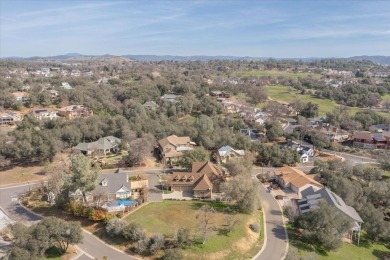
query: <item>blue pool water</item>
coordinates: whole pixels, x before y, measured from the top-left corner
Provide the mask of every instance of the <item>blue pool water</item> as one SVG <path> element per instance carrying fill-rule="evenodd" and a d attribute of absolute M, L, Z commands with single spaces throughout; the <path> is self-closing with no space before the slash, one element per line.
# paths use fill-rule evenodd
<path fill-rule="evenodd" d="M 133 200 L 115 200 L 108 203 L 108 205 L 112 207 L 115 206 L 131 206 L 136 202 Z"/>

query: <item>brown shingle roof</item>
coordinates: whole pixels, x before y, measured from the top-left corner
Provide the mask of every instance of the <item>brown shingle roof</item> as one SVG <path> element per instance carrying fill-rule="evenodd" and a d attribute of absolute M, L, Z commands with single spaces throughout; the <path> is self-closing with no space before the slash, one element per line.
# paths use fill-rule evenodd
<path fill-rule="evenodd" d="M 367 140 L 371 141 L 372 140 L 372 136 L 370 132 L 366 131 L 355 131 L 353 134 L 353 138 L 356 139 L 360 139 Z"/>
<path fill-rule="evenodd" d="M 167 138 L 170 143 L 176 145 L 174 146 L 180 145 L 184 145 L 190 143 L 190 137 L 187 136 L 183 137 L 179 137 L 175 135 L 170 135 L 172 136 L 168 136 Z"/>
<path fill-rule="evenodd" d="M 202 174 L 202 175 L 201 179 L 200 177 L 197 183 L 195 183 L 193 190 L 199 190 L 197 191 L 207 190 L 212 190 L 213 186 L 206 174 Z"/>
<path fill-rule="evenodd" d="M 224 173 L 213 164 L 211 162 L 207 161 L 208 162 L 194 162 L 192 165 L 192 173 L 197 173 L 208 174 L 208 175 L 212 173 L 213 174 L 218 176 L 222 176 L 223 174 Z"/>

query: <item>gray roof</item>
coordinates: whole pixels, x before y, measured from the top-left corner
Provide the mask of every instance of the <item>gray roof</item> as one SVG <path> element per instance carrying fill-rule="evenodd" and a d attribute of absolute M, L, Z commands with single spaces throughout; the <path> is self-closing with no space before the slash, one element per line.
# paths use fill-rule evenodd
<path fill-rule="evenodd" d="M 106 136 L 108 137 L 103 137 L 98 140 L 94 142 L 86 143 L 80 143 L 72 149 L 74 149 L 82 151 L 88 151 L 105 150 L 112 149 L 116 147 L 120 144 L 121 141 L 122 140 L 113 136 Z"/>
<path fill-rule="evenodd" d="M 128 179 L 129 174 L 121 169 L 119 169 L 113 173 L 104 173 L 100 174 L 99 179 L 99 185 L 96 189 L 110 194 L 115 194 L 118 190 L 122 188 L 122 186 L 126 189 L 131 190 L 131 183 Z M 107 182 L 107 186 L 102 186 L 102 185 L 103 180 Z"/>
<path fill-rule="evenodd" d="M 317 207 L 320 200 L 324 200 L 330 205 L 334 206 L 348 216 L 352 218 L 355 222 L 363 223 L 363 221 L 359 215 L 353 207 L 346 205 L 342 198 L 330 190 L 325 187 L 321 189 L 316 191 L 311 187 L 309 187 L 301 192 L 303 199 L 298 202 L 302 207 L 306 210 Z"/>

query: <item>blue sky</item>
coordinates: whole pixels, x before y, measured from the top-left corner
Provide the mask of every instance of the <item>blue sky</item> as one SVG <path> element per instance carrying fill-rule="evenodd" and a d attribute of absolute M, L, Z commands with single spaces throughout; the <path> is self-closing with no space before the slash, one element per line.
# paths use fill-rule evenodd
<path fill-rule="evenodd" d="M 390 55 L 390 1 L 362 1 L 356 0 L 322 1 L 286 1 L 262 1 L 258 0 L 226 1 L 209 0 L 199 1 L 111 1 L 74 1 L 38 0 L 22 1 L 0 0 L 0 57 L 15 56 L 45 56 L 69 53 L 122 55 L 129 54 L 180 55 L 219 55 L 269 57 L 347 57 L 357 55 Z"/>

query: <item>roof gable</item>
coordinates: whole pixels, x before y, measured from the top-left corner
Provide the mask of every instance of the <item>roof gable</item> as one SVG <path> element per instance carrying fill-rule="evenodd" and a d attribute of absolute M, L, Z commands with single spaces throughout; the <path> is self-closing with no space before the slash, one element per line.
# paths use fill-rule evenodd
<path fill-rule="evenodd" d="M 196 186 L 192 189 L 195 190 L 199 190 L 197 191 L 204 190 L 212 190 L 213 186 L 206 174 L 203 174 L 201 178 L 199 178 L 197 182 L 193 185 Z"/>
<path fill-rule="evenodd" d="M 322 187 L 324 186 L 320 183 L 310 178 L 303 172 L 297 169 L 295 169 L 289 166 L 285 166 L 276 172 L 277 176 L 283 180 L 285 184 L 291 183 L 295 186 L 299 188 L 300 188 L 308 184 L 312 184 L 318 186 L 318 187 Z"/>

